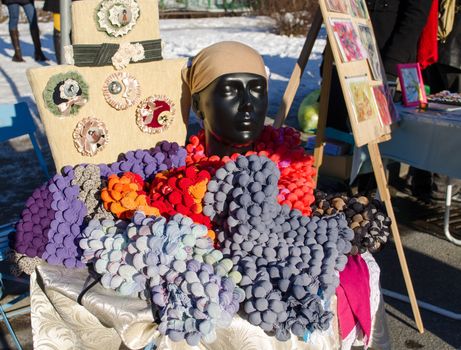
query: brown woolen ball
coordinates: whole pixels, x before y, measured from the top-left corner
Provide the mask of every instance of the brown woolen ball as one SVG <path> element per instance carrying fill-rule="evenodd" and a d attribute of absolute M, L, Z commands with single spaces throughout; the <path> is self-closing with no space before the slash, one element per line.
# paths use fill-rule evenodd
<path fill-rule="evenodd" d="M 354 228 L 360 227 L 360 223 L 355 221 L 351 223 L 350 226 L 351 229 L 356 229 Z"/>
<path fill-rule="evenodd" d="M 368 198 L 364 196 L 361 196 L 357 198 L 357 201 L 363 205 L 363 206 L 367 206 L 369 203 L 369 202 Z"/>
<path fill-rule="evenodd" d="M 332 203 L 333 207 L 339 211 L 345 210 L 346 204 L 342 198 L 334 198 L 332 201 Z"/>

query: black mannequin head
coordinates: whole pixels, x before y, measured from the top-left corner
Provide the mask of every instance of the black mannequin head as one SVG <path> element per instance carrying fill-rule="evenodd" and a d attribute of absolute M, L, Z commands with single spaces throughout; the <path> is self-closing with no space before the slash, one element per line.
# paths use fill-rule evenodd
<path fill-rule="evenodd" d="M 203 121 L 205 131 L 207 155 L 216 155 L 221 156 L 230 155 L 236 152 L 243 153 L 253 149 L 253 143 L 260 135 L 263 129 L 268 105 L 267 88 L 267 79 L 259 74 L 249 73 L 229 73 L 218 77 L 202 90 L 192 95 L 193 108 L 196 113 Z"/>

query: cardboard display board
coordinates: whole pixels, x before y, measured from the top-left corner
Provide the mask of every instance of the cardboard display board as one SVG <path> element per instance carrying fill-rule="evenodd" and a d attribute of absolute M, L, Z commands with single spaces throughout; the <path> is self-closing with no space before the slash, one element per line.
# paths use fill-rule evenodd
<path fill-rule="evenodd" d="M 322 161 L 333 65 L 335 64 L 342 89 L 355 142 L 357 146 L 367 145 L 369 152 L 380 196 L 385 205 L 387 213 L 391 220 L 391 228 L 399 260 L 415 320 L 418 330 L 423 333 L 424 329 L 394 213 L 378 143 L 390 138 L 390 124 L 393 120 L 390 110 L 393 106 L 385 79 L 385 75 L 377 47 L 367 9 L 364 0 L 319 0 L 319 7 L 314 17 L 304 45 L 287 86 L 277 115 L 274 122 L 274 127 L 280 127 L 287 116 L 322 23 L 326 26 L 328 38 L 324 56 L 323 75 L 320 97 L 320 107 L 314 154 L 316 168 L 320 168 Z"/>
<path fill-rule="evenodd" d="M 28 70 L 28 77 L 49 142 L 55 165 L 58 172 L 64 166 L 85 163 L 111 163 L 117 160 L 120 154 L 132 150 L 153 148 L 159 141 L 168 140 L 182 145 L 186 142 L 187 123 L 190 107 L 190 94 L 180 75 L 188 59 L 163 60 L 138 63 L 132 62 L 140 59 L 138 51 L 140 43 L 135 51 L 133 44 L 127 52 L 124 48 L 114 61 L 115 55 L 111 57 L 112 62 L 117 62 L 127 55 L 135 55 L 116 70 L 113 65 L 103 66 L 79 67 L 72 65 L 51 66 Z M 157 0 L 87 0 L 72 2 L 72 24 L 73 44 L 81 44 L 130 43 L 141 42 L 160 38 L 159 27 L 158 4 Z M 68 74 L 75 71 L 78 89 L 72 86 L 72 78 L 66 87 L 55 84 L 56 74 Z M 63 116 L 58 109 L 67 107 L 70 103 L 74 103 L 70 114 Z M 138 112 L 138 108 L 149 96 L 157 100 L 146 102 L 142 116 Z M 97 118 L 93 123 L 77 129 L 88 118 Z M 48 105 L 45 100 L 44 92 L 50 79 L 54 79 L 47 91 Z M 106 59 L 107 53 L 101 49 L 98 58 Z M 79 142 L 75 142 L 74 136 L 79 136 Z M 72 92 L 76 90 L 79 95 L 75 97 Z M 87 87 L 87 93 L 80 86 Z M 115 80 L 114 86 L 108 83 Z M 101 30 L 102 23 L 106 31 Z M 146 122 L 137 124 L 141 120 Z M 98 21 L 102 17 L 104 21 Z"/>
<path fill-rule="evenodd" d="M 98 29 L 97 17 L 97 13 L 101 3 L 101 0 L 85 0 L 72 2 L 72 44 L 96 44 L 109 43 L 132 42 L 147 40 L 160 39 L 158 4 L 158 0 L 135 0 L 139 8 L 139 17 L 131 30 L 126 35 L 115 37 L 107 34 L 105 31 Z"/>
<path fill-rule="evenodd" d="M 136 111 L 137 105 L 118 111 L 109 105 L 104 98 L 102 89 L 105 79 L 114 72 L 113 66 L 99 67 L 78 67 L 66 65 L 32 69 L 28 71 L 28 78 L 37 104 L 38 110 L 45 127 L 55 165 L 58 172 L 64 165 L 74 165 L 82 163 L 111 163 L 117 160 L 119 154 L 130 150 L 143 149 L 149 149 L 155 146 L 157 142 L 164 140 L 175 141 L 182 145 L 186 142 L 187 122 L 190 106 L 190 100 L 187 86 L 183 82 L 181 76 L 181 70 L 186 63 L 187 59 L 176 59 L 136 64 L 131 64 L 123 71 L 132 74 L 139 81 L 142 100 L 152 95 L 159 95 L 168 97 L 175 104 L 175 113 L 173 121 L 167 130 L 156 134 L 143 133 L 136 123 Z M 89 86 L 89 98 L 87 103 L 79 109 L 76 115 L 66 116 L 56 116 L 46 107 L 43 96 L 43 92 L 51 75 L 73 71 L 81 74 Z M 78 152 L 73 142 L 72 134 L 79 120 L 93 116 L 103 121 L 107 127 L 109 140 L 105 148 L 93 156 L 85 156 Z"/>

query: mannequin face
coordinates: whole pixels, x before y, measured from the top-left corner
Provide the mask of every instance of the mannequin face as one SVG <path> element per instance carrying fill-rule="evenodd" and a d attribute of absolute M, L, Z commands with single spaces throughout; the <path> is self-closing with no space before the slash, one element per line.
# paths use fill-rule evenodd
<path fill-rule="evenodd" d="M 205 133 L 212 137 L 224 147 L 235 148 L 244 147 L 252 144 L 260 135 L 263 129 L 268 104 L 266 79 L 262 76 L 250 73 L 232 73 L 223 75 L 217 78 L 202 91 L 193 95 L 193 105 L 195 110 L 199 117 L 203 119 L 204 123 Z M 224 152 L 214 152 L 211 149 L 211 154 L 221 154 Z"/>

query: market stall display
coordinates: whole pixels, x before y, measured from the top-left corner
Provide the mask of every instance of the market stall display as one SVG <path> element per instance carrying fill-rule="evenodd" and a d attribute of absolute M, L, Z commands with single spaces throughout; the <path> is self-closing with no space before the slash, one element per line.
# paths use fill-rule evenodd
<path fill-rule="evenodd" d="M 427 98 L 428 101 L 431 102 L 443 104 L 461 106 L 461 93 L 455 93 L 445 90 L 437 93 L 428 95 Z"/>
<path fill-rule="evenodd" d="M 149 52 L 150 38 L 137 38 L 138 42 L 113 44 L 76 45 L 73 54 L 75 66 L 48 67 L 29 71 L 30 81 L 46 127 L 58 173 L 31 196 L 17 226 L 15 250 L 32 258 L 41 258 L 47 263 L 37 267 L 32 286 L 34 344 L 50 343 L 48 325 L 43 323 L 47 303 L 76 302 L 86 306 L 75 308 L 84 315 L 88 310 L 97 337 L 97 321 L 114 328 L 127 347 L 140 348 L 153 340 L 168 347 L 209 346 L 216 348 L 233 331 L 231 326 L 236 319 L 245 328 L 255 330 L 276 348 L 289 341 L 307 348 L 311 346 L 310 338 L 340 347 L 341 338 L 373 345 L 373 322 L 384 322 L 378 311 L 380 300 L 378 282 L 379 270 L 370 255 L 350 257 L 354 235 L 344 214 L 312 216 L 314 180 L 313 158 L 305 153 L 298 133 L 290 128 L 275 129 L 264 124 L 267 108 L 267 82 L 262 57 L 248 46 L 234 42 L 218 43 L 205 49 L 186 65 L 185 60 L 159 60 L 157 48 Z M 104 0 L 100 3 L 89 1 L 74 8 L 77 14 L 91 6 L 98 11 L 99 27 L 110 37 L 129 36 L 139 24 L 149 22 L 143 9 L 145 1 L 120 1 Z M 204 123 L 204 129 L 183 147 L 189 101 Z M 56 304 L 60 319 L 75 337 L 75 342 L 89 349 L 100 344 L 81 334 L 79 321 L 71 322 L 58 311 L 62 309 Z M 351 276 L 359 277 L 360 299 L 364 300 L 366 317 L 343 297 L 354 290 L 347 282 Z M 358 317 L 361 325 L 344 328 L 341 319 L 344 312 Z M 46 106 L 42 92 L 51 76 L 59 76 L 52 82 Z M 62 117 L 50 112 L 50 105 L 54 111 L 71 110 L 76 116 Z M 93 63 L 83 54 L 86 49 L 91 57 L 96 49 L 100 64 Z M 343 292 L 337 301 L 344 311 L 337 313 L 335 294 L 340 285 Z M 141 58 L 143 50 L 152 54 L 149 63 Z M 112 332 L 106 330 L 103 334 L 116 344 Z M 87 22 L 74 20 L 75 31 Z M 340 335 L 335 323 L 339 320 L 345 333 Z"/>
<path fill-rule="evenodd" d="M 397 120 L 395 111 L 376 43 L 374 39 L 373 29 L 368 12 L 358 10 L 365 7 L 362 1 L 353 0 L 349 3 L 341 4 L 335 1 L 320 1 L 302 50 L 294 68 L 286 89 L 273 126 L 281 127 L 289 111 L 314 44 L 323 22 L 327 31 L 328 39 L 324 54 L 322 81 L 320 96 L 319 117 L 314 148 L 315 166 L 318 170 L 322 165 L 325 140 L 325 132 L 329 106 L 330 90 L 332 82 L 333 67 L 335 67 L 340 83 L 355 144 L 358 147 L 366 145 L 369 151 L 378 190 L 391 220 L 390 224 L 399 260 L 409 297 L 413 313 L 419 332 L 423 333 L 424 329 L 418 305 L 395 217 L 378 144 L 391 138 L 390 131 L 390 123 Z M 425 102 L 425 95 L 418 84 L 419 98 Z M 413 78 L 414 68 L 408 66 L 410 74 Z M 357 34 L 357 26 L 361 34 Z"/>
<path fill-rule="evenodd" d="M 313 205 L 313 216 L 333 215 L 341 211 L 345 213 L 348 224 L 354 231 L 354 238 L 352 242 L 351 255 L 362 254 L 368 250 L 373 254 L 381 250 L 383 246 L 387 241 L 390 234 L 390 219 L 385 213 L 385 209 L 382 202 L 376 199 L 371 200 L 363 195 L 356 195 L 350 198 L 347 196 L 339 194 L 327 194 L 320 191 L 315 191 L 315 195 L 316 201 Z"/>
<path fill-rule="evenodd" d="M 80 258 L 90 264 L 90 270 L 101 276 L 100 281 L 103 287 L 114 290 L 114 295 L 127 296 L 134 302 L 140 296 L 155 305 L 160 319 L 152 317 L 152 322 L 159 324 L 158 333 L 167 335 L 171 342 L 185 339 L 191 345 L 203 340 L 216 345 L 220 327 L 228 328 L 236 311 L 251 323 L 282 342 L 297 336 L 316 339 L 326 332 L 330 334 L 335 311 L 327 301 L 331 299 L 339 282 L 337 272 L 344 268 L 354 235 L 344 216 L 310 217 L 279 203 L 276 196 L 279 170 L 276 163 L 265 157 L 251 154 L 246 157 L 235 156 L 213 163 L 203 154 L 196 166 L 210 169 L 198 171 L 189 165 L 158 174 L 162 178 L 190 180 L 189 185 L 207 183 L 206 190 L 199 198 L 204 212 L 211 216 L 213 232 L 196 216 L 194 220 L 178 212 L 186 209 L 178 205 L 170 207 L 167 213 L 160 205 L 175 204 L 175 190 L 171 191 L 161 203 L 156 204 L 165 216 L 148 217 L 139 211 L 112 214 L 106 210 L 106 217 L 97 218 L 97 212 L 93 210 L 83 221 L 81 235 L 68 239 L 64 236 L 63 243 L 56 248 L 59 233 L 51 234 L 44 256 L 48 263 L 57 264 L 56 268 L 42 266 L 37 270 L 42 278 L 49 280 L 52 292 L 46 289 L 41 292 L 52 300 L 67 293 L 63 285 L 56 287 L 52 271 L 68 274 L 67 279 L 58 283 L 86 283 L 79 277 L 86 269 L 64 271 L 58 267 L 64 263 L 69 267 Z M 155 188 L 163 191 L 165 187 L 147 186 L 142 173 L 121 172 L 109 176 L 111 167 L 89 165 L 84 167 L 66 168 L 68 176 L 86 179 L 86 190 L 91 184 L 100 192 L 111 188 L 110 182 L 120 178 L 118 185 L 143 184 L 142 188 L 151 187 L 150 195 L 155 195 Z M 87 297 L 98 295 L 98 305 L 112 304 L 112 296 L 97 289 Z M 158 150 L 175 149 L 173 156 L 182 154 L 182 161 L 187 157 L 183 148 L 164 142 Z M 71 179 L 64 188 L 56 176 L 49 186 L 59 184 L 64 189 L 53 192 L 65 194 L 75 181 Z M 132 197 L 119 186 L 120 201 L 132 210 L 127 199 Z M 229 179 L 228 174 L 239 180 L 228 193 L 223 179 Z M 149 340 L 164 341 L 153 327 Z M 379 302 L 379 292 L 374 285 L 374 312 Z M 109 179 L 107 186 L 91 180 L 99 172 L 96 178 Z M 77 295 L 84 299 L 95 284 L 87 282 L 90 289 Z M 205 300 L 218 297 L 215 310 Z M 267 126 L 264 134 L 278 135 L 278 131 Z M 73 256 L 60 256 L 59 252 L 75 253 L 80 247 L 80 252 Z M 248 225 L 238 219 L 241 215 L 249 215 Z M 34 244 L 26 238 L 17 242 L 26 246 Z M 85 189 L 80 188 L 78 198 L 86 198 Z M 196 147 L 186 147 L 193 152 L 188 154 L 190 163 Z M 278 166 L 283 166 L 290 159 L 282 157 Z M 264 222 L 255 219 L 260 209 Z M 157 176 L 150 176 L 151 185 L 155 183 Z M 36 332 L 41 335 L 45 329 L 40 326 Z M 244 205 L 245 192 L 250 202 Z M 65 242 L 75 244 L 66 249 Z M 197 331 L 190 327 L 197 327 L 207 320 Z M 376 271 L 371 273 L 376 284 Z M 118 165 L 123 169 L 125 162 L 121 161 Z M 284 149 L 275 144 L 274 150 Z M 240 212 L 242 204 L 248 209 Z M 173 305 L 176 313 L 168 311 Z M 177 315 L 178 309 L 187 313 Z M 182 168 L 184 177 L 178 176 Z M 261 205 L 258 210 L 258 202 L 270 205 Z M 277 158 L 277 151 L 270 157 Z M 267 227 L 273 227 L 267 235 Z M 219 249 L 213 248 L 213 240 Z M 117 221 L 117 216 L 126 219 Z M 46 255 L 50 250 L 54 255 Z M 144 195 L 137 191 L 136 196 Z M 231 211 L 223 212 L 224 207 Z"/>

